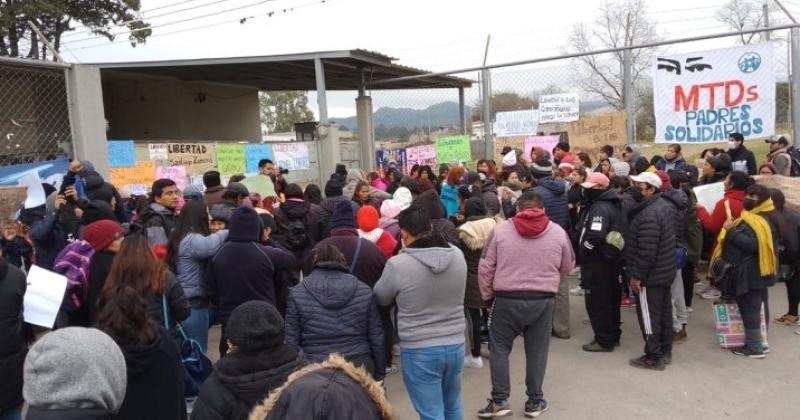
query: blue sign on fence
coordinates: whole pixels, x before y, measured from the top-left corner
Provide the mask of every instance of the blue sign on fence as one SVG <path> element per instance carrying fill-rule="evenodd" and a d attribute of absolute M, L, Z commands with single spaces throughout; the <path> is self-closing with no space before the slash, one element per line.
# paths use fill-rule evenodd
<path fill-rule="evenodd" d="M 107 142 L 108 156 L 108 163 L 111 168 L 130 167 L 136 167 L 135 148 L 133 140 L 112 140 Z"/>
<path fill-rule="evenodd" d="M 274 159 L 274 157 L 271 145 L 267 144 L 248 144 L 245 146 L 246 158 L 246 172 L 250 173 L 254 172 L 258 172 L 258 164 L 261 159 Z"/>

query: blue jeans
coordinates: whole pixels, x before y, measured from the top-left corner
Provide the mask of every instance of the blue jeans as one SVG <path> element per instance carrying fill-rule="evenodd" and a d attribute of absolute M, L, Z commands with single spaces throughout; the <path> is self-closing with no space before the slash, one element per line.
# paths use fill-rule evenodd
<path fill-rule="evenodd" d="M 188 318 L 182 322 L 184 330 L 188 337 L 193 339 L 199 343 L 204 353 L 207 352 L 209 324 L 209 308 L 191 308 L 190 314 Z"/>
<path fill-rule="evenodd" d="M 23 406 L 22 404 L 17 407 L 13 408 L 0 413 L 0 420 L 21 420 L 22 416 L 21 415 Z"/>
<path fill-rule="evenodd" d="M 424 348 L 401 349 L 401 363 L 404 383 L 411 401 L 421 420 L 461 420 L 463 416 L 461 396 L 461 382 L 464 359 L 464 343 L 459 344 Z"/>

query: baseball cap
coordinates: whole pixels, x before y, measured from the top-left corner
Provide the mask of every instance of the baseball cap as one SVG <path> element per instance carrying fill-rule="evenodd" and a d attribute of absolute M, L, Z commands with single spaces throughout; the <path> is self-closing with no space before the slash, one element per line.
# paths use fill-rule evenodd
<path fill-rule="evenodd" d="M 772 144 L 779 143 L 786 145 L 788 145 L 788 140 L 783 136 L 772 135 L 764 142 Z"/>
<path fill-rule="evenodd" d="M 639 183 L 645 183 L 660 189 L 662 185 L 662 182 L 660 178 L 656 173 L 645 172 L 638 175 L 631 177 L 631 181 Z"/>
<path fill-rule="evenodd" d="M 588 176 L 586 181 L 580 185 L 585 188 L 593 188 L 598 185 L 605 187 L 603 188 L 608 188 L 610 182 L 607 176 L 599 172 L 593 172 Z"/>
<path fill-rule="evenodd" d="M 242 196 L 249 196 L 249 192 L 247 188 L 244 184 L 236 182 L 230 182 L 227 186 L 228 193 L 229 192 L 235 193 L 241 197 Z"/>

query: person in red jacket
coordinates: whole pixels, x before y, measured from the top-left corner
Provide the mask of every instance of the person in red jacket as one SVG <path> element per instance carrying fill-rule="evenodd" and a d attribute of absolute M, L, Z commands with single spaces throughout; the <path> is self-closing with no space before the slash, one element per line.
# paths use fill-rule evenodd
<path fill-rule="evenodd" d="M 743 202 L 746 188 L 755 182 L 746 173 L 735 171 L 725 178 L 724 183 L 725 191 L 723 199 L 718 201 L 710 215 L 707 210 L 699 204 L 697 206 L 697 215 L 702 224 L 704 229 L 710 233 L 716 235 L 722 228 L 724 223 L 729 217 L 726 212 L 725 204 L 726 200 L 729 204 L 732 219 L 738 218 L 743 208 Z"/>
<path fill-rule="evenodd" d="M 377 210 L 371 206 L 364 206 L 357 212 L 358 232 L 360 237 L 368 240 L 373 243 L 375 243 L 388 260 L 393 255 L 397 245 L 397 241 L 390 233 L 379 227 L 380 219 Z"/>

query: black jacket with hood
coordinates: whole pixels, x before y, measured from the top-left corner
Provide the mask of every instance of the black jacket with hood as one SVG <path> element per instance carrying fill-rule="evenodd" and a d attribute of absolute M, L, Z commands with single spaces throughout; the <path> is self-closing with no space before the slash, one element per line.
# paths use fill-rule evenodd
<path fill-rule="evenodd" d="M 315 215 L 319 214 L 318 206 L 305 200 L 296 200 L 290 199 L 275 208 L 274 216 L 278 229 L 279 236 L 283 238 L 288 238 L 291 230 L 290 226 L 290 222 L 294 220 L 302 220 L 307 237 L 308 235 L 309 242 L 307 246 L 301 249 L 293 249 L 289 248 L 287 243 L 282 244 L 295 255 L 296 265 L 295 269 L 300 270 L 303 262 L 309 255 L 315 244 L 322 240 L 323 229 L 319 221 L 315 219 Z"/>
<path fill-rule="evenodd" d="M 669 287 L 673 282 L 677 268 L 676 255 L 675 207 L 667 200 L 663 199 L 661 193 L 657 193 L 641 203 L 631 211 L 628 230 L 625 235 L 625 249 L 624 253 L 627 270 L 630 277 L 640 279 L 643 287 Z"/>
<path fill-rule="evenodd" d="M 24 273 L 16 267 L 11 265 L 0 257 L 0 379 L 0 412 L 17 406 L 23 403 L 22 391 L 23 379 L 23 364 L 27 353 L 26 348 L 26 336 L 23 325 L 23 298 L 27 285 Z"/>
<path fill-rule="evenodd" d="M 488 215 L 492 216 L 496 215 L 502 211 L 501 206 L 497 190 L 497 186 L 493 180 L 483 180 L 481 186 L 481 196 L 487 209 Z"/>
<path fill-rule="evenodd" d="M 619 250 L 615 251 L 606 241 L 607 234 L 613 231 L 622 232 L 623 221 L 620 195 L 614 190 L 609 188 L 592 201 L 587 201 L 579 221 L 577 257 L 580 264 L 593 263 L 612 263 L 618 256 Z"/>
<path fill-rule="evenodd" d="M 743 145 L 736 149 L 728 150 L 727 153 L 730 157 L 732 167 L 738 166 L 736 164 L 742 165 L 742 164 L 746 166 L 747 173 L 752 176 L 757 174 L 757 166 L 756 159 L 753 152 L 748 149 Z"/>
<path fill-rule="evenodd" d="M 440 235 L 449 243 L 455 245 L 459 244 L 458 235 L 455 226 L 450 220 L 446 218 L 446 211 L 438 195 L 435 190 L 427 190 L 415 198 L 411 204 L 426 209 L 431 220 L 433 228 L 433 232 Z"/>
<path fill-rule="evenodd" d="M 677 246 L 687 247 L 687 242 L 686 219 L 686 214 L 689 208 L 689 199 L 683 191 L 678 189 L 671 188 L 662 194 L 663 199 L 673 205 L 675 209 L 675 214 L 676 218 L 674 223 L 675 229 L 676 242 Z"/>

